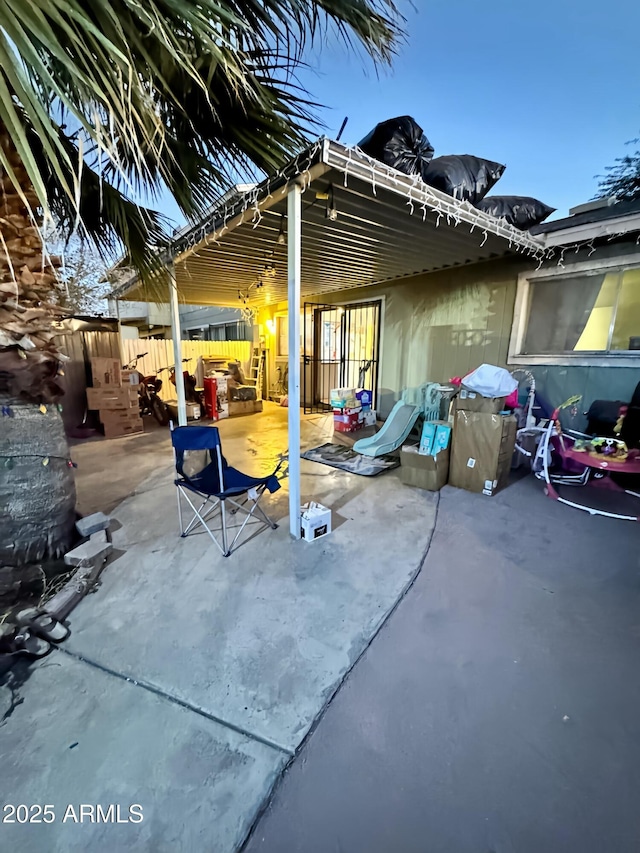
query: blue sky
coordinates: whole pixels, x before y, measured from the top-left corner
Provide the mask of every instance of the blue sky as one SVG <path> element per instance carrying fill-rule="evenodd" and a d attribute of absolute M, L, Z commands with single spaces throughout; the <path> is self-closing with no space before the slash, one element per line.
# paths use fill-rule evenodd
<path fill-rule="evenodd" d="M 615 0 L 597 4 L 591 0 L 542 0 L 527 4 L 512 0 L 417 0 L 413 6 L 399 0 L 399 7 L 407 19 L 407 43 L 401 47 L 392 69 L 382 69 L 377 76 L 370 62 L 348 53 L 333 37 L 316 46 L 307 58 L 310 66 L 299 77 L 315 99 L 326 106 L 321 112 L 327 135 L 334 138 L 345 115 L 350 119 L 341 141 L 350 144 L 358 142 L 377 122 L 399 115 L 410 114 L 420 123 L 439 155 L 469 153 L 506 163 L 507 169 L 492 193 L 531 195 L 558 209 L 556 217 L 596 194 L 596 175 L 626 151 L 625 142 L 640 134 L 640 70 L 638 40 L 640 29 L 640 4 L 635 0 Z"/>

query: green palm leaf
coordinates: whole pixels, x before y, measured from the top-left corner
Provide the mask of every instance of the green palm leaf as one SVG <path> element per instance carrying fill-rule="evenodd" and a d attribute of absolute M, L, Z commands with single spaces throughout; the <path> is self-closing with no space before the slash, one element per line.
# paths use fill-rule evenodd
<path fill-rule="evenodd" d="M 349 48 L 358 43 L 376 62 L 388 62 L 400 35 L 398 13 L 393 0 L 250 0 L 238 2 L 211 0 L 17 0 L 0 0 L 0 121 L 7 129 L 43 209 L 63 211 L 65 223 L 78 222 L 108 250 L 121 240 L 141 273 L 147 274 L 156 254 L 150 247 L 162 238 L 162 220 L 129 200 L 140 193 L 152 199 L 167 188 L 186 217 L 192 219 L 204 213 L 238 167 L 266 172 L 280 165 L 306 141 L 315 124 L 305 90 L 297 88 L 294 74 L 308 43 L 332 27 Z M 0 164 L 20 190 L 7 158 L 0 153 Z M 98 209 L 85 207 L 96 192 L 100 199 Z"/>

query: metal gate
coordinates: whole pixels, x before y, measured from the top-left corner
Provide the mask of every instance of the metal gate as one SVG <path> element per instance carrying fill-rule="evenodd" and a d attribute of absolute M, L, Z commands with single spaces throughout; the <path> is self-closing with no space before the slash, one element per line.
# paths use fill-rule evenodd
<path fill-rule="evenodd" d="M 381 310 L 381 300 L 337 306 L 312 303 L 304 304 L 303 353 L 302 365 L 303 373 L 303 405 L 305 414 L 330 411 L 330 390 L 337 387 L 364 388 L 373 391 L 373 404 L 375 408 L 378 383 Z"/>

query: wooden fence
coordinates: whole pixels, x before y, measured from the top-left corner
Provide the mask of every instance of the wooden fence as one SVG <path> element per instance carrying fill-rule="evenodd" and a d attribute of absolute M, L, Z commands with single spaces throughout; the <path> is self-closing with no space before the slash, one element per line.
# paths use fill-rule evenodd
<path fill-rule="evenodd" d="M 252 351 L 252 343 L 248 341 L 192 341 L 182 340 L 182 357 L 192 359 L 183 366 L 191 373 L 195 373 L 198 357 L 218 358 L 240 362 L 245 372 L 249 370 Z M 146 353 L 137 363 L 137 368 L 142 375 L 156 374 L 160 368 L 174 366 L 173 340 L 139 339 L 122 339 L 121 344 L 123 364 L 131 363 L 137 354 Z M 161 399 L 169 400 L 176 397 L 175 388 L 169 381 L 169 370 L 159 374 L 163 381 L 163 386 L 160 393 Z"/>

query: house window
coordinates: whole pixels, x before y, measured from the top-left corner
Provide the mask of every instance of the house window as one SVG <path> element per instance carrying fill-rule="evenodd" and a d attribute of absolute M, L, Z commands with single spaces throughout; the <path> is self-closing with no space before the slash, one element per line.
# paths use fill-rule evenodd
<path fill-rule="evenodd" d="M 584 263 L 552 275 L 545 271 L 521 277 L 519 284 L 518 301 L 512 336 L 510 359 L 522 362 L 527 360 L 552 362 L 558 358 L 569 360 L 605 357 L 640 349 L 640 265 L 592 268 Z"/>
<path fill-rule="evenodd" d="M 288 314 L 275 315 L 276 327 L 276 357 L 288 357 L 289 351 L 288 339 L 289 331 Z M 303 341 L 303 334 L 305 318 L 303 313 L 300 314 L 300 348 L 302 353 Z"/>
<path fill-rule="evenodd" d="M 288 357 L 288 315 L 278 315 L 276 318 L 276 355 L 279 357 Z"/>
<path fill-rule="evenodd" d="M 201 341 L 207 339 L 207 330 L 202 328 L 196 329 L 189 329 L 187 333 L 189 340 Z"/>
<path fill-rule="evenodd" d="M 244 322 L 238 321 L 233 323 L 210 325 L 208 331 L 208 340 L 213 341 L 237 341 L 252 340 L 252 327 Z"/>

